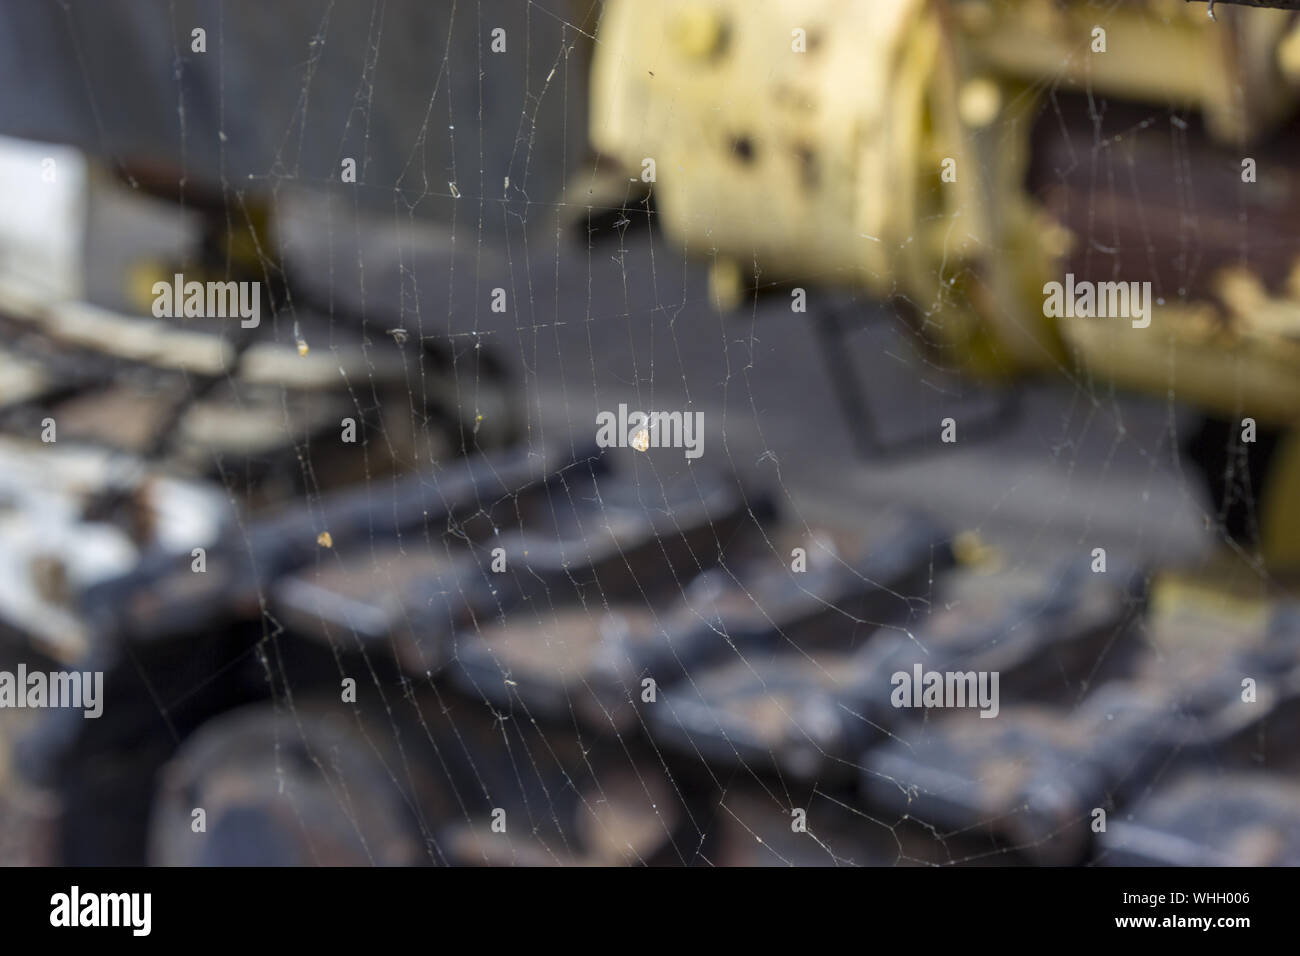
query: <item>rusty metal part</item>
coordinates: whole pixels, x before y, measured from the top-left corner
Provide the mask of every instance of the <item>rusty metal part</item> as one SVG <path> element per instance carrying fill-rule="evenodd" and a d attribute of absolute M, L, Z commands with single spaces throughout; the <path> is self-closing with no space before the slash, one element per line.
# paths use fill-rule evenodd
<path fill-rule="evenodd" d="M 286 576 L 273 585 L 272 611 L 285 628 L 343 650 L 386 644 L 403 670 L 413 675 L 427 675 L 442 668 L 452 632 L 469 624 L 475 615 L 492 614 L 507 598 L 469 556 L 457 538 L 433 548 L 420 539 L 403 545 L 363 543 L 355 553 Z"/>
<path fill-rule="evenodd" d="M 882 634 L 863 651 L 860 666 L 875 690 L 871 714 L 883 726 L 890 726 L 898 714 L 883 706 L 891 674 L 921 665 L 926 669 L 1000 672 L 1003 692 L 1015 700 L 1060 702 L 1075 699 L 1096 679 L 1098 668 L 1122 641 L 1142 609 L 1142 583 L 1136 570 L 1114 566 L 1104 575 L 1091 573 L 1087 559 L 1059 555 L 1042 557 L 1034 565 L 995 569 L 979 568 L 958 570 L 938 582 L 931 602 L 919 614 Z"/>
<path fill-rule="evenodd" d="M 831 649 L 801 642 L 783 652 L 745 652 L 741 659 L 695 669 L 689 682 L 670 686 L 665 707 L 650 710 L 652 735 L 665 746 L 718 763 L 773 770 L 796 779 L 831 780 L 854 776 L 860 753 L 883 741 L 910 713 L 890 707 L 891 674 L 917 666 L 964 671 L 997 670 L 1002 674 L 1002 693 L 1017 701 L 1044 699 L 1054 702 L 1081 693 L 1108 647 L 1122 641 L 1128 612 L 1136 607 L 1116 584 L 1070 574 L 1072 562 L 1015 573 L 985 574 L 957 571 L 942 577 L 922 616 L 882 628 L 857 650 L 850 652 L 851 622 L 839 621 L 840 638 Z"/>
<path fill-rule="evenodd" d="M 588 477 L 600 467 L 598 459 L 581 459 L 574 465 L 568 451 L 528 449 L 519 445 L 503 453 L 454 460 L 434 475 L 420 470 L 374 487 L 349 488 L 257 520 L 242 531 L 225 534 L 207 550 L 205 574 L 193 574 L 189 563 L 147 554 L 129 573 L 86 589 L 81 601 L 88 615 L 102 615 L 113 621 L 120 634 L 138 639 L 185 633 L 197 616 L 214 621 L 255 618 L 262 614 L 261 601 L 277 578 L 310 564 L 322 551 L 317 538 L 326 531 L 338 547 L 370 541 L 374 534 L 422 536 L 430 530 L 464 537 L 487 520 L 488 510 L 536 493 L 577 467 Z"/>
<path fill-rule="evenodd" d="M 1181 578 L 1159 575 L 1147 602 L 1114 554 L 1107 574 L 1094 574 L 1073 550 L 1061 563 L 1038 556 L 1016 565 L 968 535 L 957 536 L 958 568 L 946 565 L 946 536 L 921 519 L 888 514 L 874 532 L 792 527 L 755 507 L 718 549 L 698 586 L 667 579 L 632 599 L 578 602 L 575 589 L 551 590 L 555 605 L 521 594 L 480 560 L 505 527 L 585 530 L 642 512 L 651 542 L 684 529 L 662 518 L 674 490 L 599 473 L 608 456 L 572 461 L 567 450 L 536 456 L 519 447 L 511 454 L 460 461 L 441 472 L 324 496 L 297 512 L 249 523 L 237 539 L 210 550 L 207 576 L 180 567 L 97 588 L 84 610 L 119 651 L 107 677 L 111 719 L 51 725 L 53 777 L 39 781 L 75 797 L 59 818 L 62 852 L 79 861 L 122 859 L 148 797 L 140 788 L 168 761 L 153 823 L 153 859 L 177 862 L 345 862 L 563 865 L 1082 862 L 1101 847 L 1089 828 L 1093 808 L 1125 811 L 1174 774 L 1209 767 L 1286 769 L 1300 759 L 1300 612 L 1268 598 L 1210 606 Z M 889 668 L 912 665 L 921 646 L 929 668 L 999 669 L 1005 698 L 998 719 L 902 712 L 890 706 Z M 261 696 L 277 703 L 223 719 L 232 704 Z M 357 677 L 358 704 L 339 699 L 339 677 Z M 665 675 L 654 701 L 641 700 L 641 679 Z M 806 547 L 807 571 L 790 569 L 793 548 Z M 190 829 L 196 806 L 207 810 L 205 834 Z M 1241 700 L 1244 676 L 1258 682 L 1255 702 Z M 701 474 L 691 495 L 706 500 L 713 485 Z M 176 739 L 218 717 L 172 755 Z M 791 828 L 794 810 L 806 812 L 807 832 Z M 267 639 L 261 601 L 278 630 Z M 115 807 L 104 817 L 86 813 L 96 803 Z M 1249 850 L 1263 859 L 1263 836 Z"/>
<path fill-rule="evenodd" d="M 1260 680 L 1257 701 L 1243 702 L 1239 674 L 1230 672 L 1190 686 L 1114 681 L 1095 690 L 1072 716 L 1039 708 L 1004 708 L 997 720 L 984 721 L 963 713 L 939 719 L 914 735 L 901 732 L 899 738 L 863 755 L 862 785 L 867 799 L 947 829 L 985 828 L 1032 862 L 1056 864 L 1081 863 L 1090 851 L 1092 810 L 1129 806 L 1156 774 L 1208 764 L 1246 767 L 1252 763 L 1258 733 L 1275 715 L 1294 727 L 1295 680 Z"/>
<path fill-rule="evenodd" d="M 574 590 L 615 601 L 643 597 L 663 587 L 678 587 L 715 562 L 722 545 L 744 522 L 745 494 L 736 482 L 709 469 L 694 467 L 683 474 L 645 481 L 630 473 L 616 472 L 584 482 L 567 481 L 550 486 L 532 517 L 520 530 L 503 533 L 484 544 L 483 564 L 489 564 L 488 551 L 499 547 L 505 551 L 506 571 L 519 591 L 536 599 L 562 604 Z"/>
<path fill-rule="evenodd" d="M 800 653 L 751 653 L 740 659 L 697 670 L 688 681 L 671 686 L 661 704 L 649 710 L 653 739 L 676 752 L 720 766 L 743 767 L 752 772 L 779 773 L 785 778 L 830 783 L 852 779 L 855 758 L 878 738 L 879 731 L 857 702 L 871 695 L 870 676 L 861 666 L 860 655 L 823 650 Z"/>
<path fill-rule="evenodd" d="M 1073 714 L 1046 706 L 1005 708 L 995 722 L 954 713 L 913 730 L 896 725 L 896 739 L 863 755 L 861 782 L 867 799 L 942 828 L 983 828 L 1034 863 L 1080 863 L 1091 850 L 1093 810 L 1126 809 L 1145 796 L 1153 777 L 1202 767 L 1252 769 L 1262 763 L 1281 768 L 1294 758 L 1294 745 L 1271 740 L 1295 740 L 1300 721 L 1300 627 L 1291 605 L 1267 606 L 1263 621 L 1238 617 L 1237 633 L 1225 641 L 1226 617 L 1215 619 L 1183 592 L 1160 587 L 1153 596 L 1149 643 L 1131 664 L 1128 680 L 1110 681 L 1089 694 Z M 1253 699 L 1242 695 L 1245 676 L 1256 682 Z"/>
<path fill-rule="evenodd" d="M 915 515 L 893 515 L 876 523 L 874 534 L 856 535 L 816 528 L 806 535 L 789 528 L 746 528 L 747 535 L 730 535 L 720 565 L 702 573 L 690 562 L 679 563 L 673 571 L 684 587 L 663 576 L 654 586 L 643 573 L 636 578 L 647 589 L 639 599 L 561 604 L 553 609 L 538 600 L 508 608 L 499 621 L 462 631 L 456 639 L 454 678 L 465 689 L 504 706 L 519 704 L 534 716 L 565 722 L 575 714 L 596 731 L 621 731 L 660 711 L 660 706 L 643 707 L 644 680 L 653 681 L 657 691 L 697 674 L 703 664 L 736 655 L 766 654 L 777 648 L 853 648 L 883 621 L 905 617 L 912 599 L 919 599 L 933 570 L 945 566 L 943 536 L 930 521 Z M 806 570 L 792 571 L 790 564 L 794 547 L 806 547 Z"/>

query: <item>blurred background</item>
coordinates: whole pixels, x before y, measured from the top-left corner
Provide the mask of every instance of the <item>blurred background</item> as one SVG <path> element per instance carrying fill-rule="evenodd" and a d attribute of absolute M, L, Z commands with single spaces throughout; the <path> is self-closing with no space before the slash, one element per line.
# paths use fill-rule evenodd
<path fill-rule="evenodd" d="M 13 0 L 0 20 L 0 670 L 102 672 L 104 712 L 0 707 L 0 860 L 8 864 L 309 865 L 1276 865 L 1300 863 L 1300 618 L 1294 598 L 1300 547 L 1300 183 L 1300 27 L 1293 12 L 1162 0 L 668 0 L 651 8 L 622 0 L 96 2 Z M 894 707 L 891 675 L 915 669 L 999 674 L 999 712 Z M 1151 284 L 1150 322 L 1046 315 L 1044 284 L 1076 280 Z M 700 415 L 703 451 L 598 445 L 597 417 L 621 409 Z M 261 318 L 158 314 L 155 284 L 179 277 L 253 288 Z"/>

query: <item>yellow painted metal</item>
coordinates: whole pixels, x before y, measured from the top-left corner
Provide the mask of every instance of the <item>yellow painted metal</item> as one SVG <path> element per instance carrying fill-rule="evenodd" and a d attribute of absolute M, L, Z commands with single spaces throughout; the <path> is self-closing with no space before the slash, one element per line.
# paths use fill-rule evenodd
<path fill-rule="evenodd" d="M 1275 568 L 1300 569 L 1300 430 L 1292 429 L 1283 440 L 1266 477 L 1259 510 L 1261 517 L 1261 549 L 1268 566 Z"/>
<path fill-rule="evenodd" d="M 911 304 L 921 330 L 974 372 L 1001 374 L 1059 364 L 1067 358 L 1061 339 L 1098 372 L 1162 388 L 1170 379 L 1149 362 L 1171 348 L 1166 338 L 1123 336 L 1133 354 L 1113 347 L 1114 330 L 1060 328 L 1042 315 L 1042 285 L 1060 274 L 1059 259 L 1072 241 L 1022 192 L 1029 128 L 1042 91 L 1065 86 L 1203 110 L 1212 131 L 1236 143 L 1266 130 L 1294 106 L 1295 87 L 1283 78 L 1298 41 L 1285 11 L 1227 11 L 1216 25 L 1179 0 L 1130 0 L 1102 6 L 1075 0 L 664 0 L 657 4 L 607 0 L 593 62 L 590 132 L 595 147 L 637 173 L 653 160 L 656 207 L 666 229 L 691 252 L 714 260 L 710 298 L 722 308 L 740 303 L 744 276 L 765 283 L 783 281 L 852 283 Z M 1219 360 L 1222 336 L 1202 355 L 1205 336 L 1196 324 L 1173 332 L 1181 385 L 1219 407 L 1224 403 L 1200 368 Z M 1248 390 L 1274 380 L 1271 358 L 1245 333 L 1239 337 L 1245 362 L 1262 357 L 1265 371 Z M 1266 414 L 1285 417 L 1291 392 L 1283 386 Z"/>
<path fill-rule="evenodd" d="M 998 131 L 976 143 L 970 132 L 1003 118 L 1006 101 L 1022 89 L 993 76 L 962 75 L 959 48 L 946 7 L 923 0 L 670 0 L 651 5 L 614 1 L 605 6 L 593 65 L 591 136 L 595 147 L 636 173 L 654 160 L 656 207 L 666 228 L 692 253 L 735 260 L 719 268 L 715 302 L 738 299 L 726 278 L 760 269 L 762 282 L 791 280 L 861 284 L 875 293 L 909 300 L 921 317 L 922 327 L 984 371 L 1006 371 L 1060 360 L 1059 341 L 1032 303 L 1009 292 L 1041 288 L 1050 262 L 1040 237 L 1029 232 L 1037 217 L 1017 188 L 1025 149 L 1007 149 L 1006 134 Z M 1000 308 L 982 313 L 978 304 L 997 300 Z"/>
<path fill-rule="evenodd" d="M 1216 24 L 1182 0 L 780 0 L 606 0 L 593 60 L 590 136 L 595 147 L 636 175 L 653 159 L 656 208 L 666 231 L 692 253 L 712 260 L 711 299 L 723 309 L 740 303 L 744 282 L 852 283 L 911 304 L 921 330 L 954 362 L 987 376 L 1079 364 L 1094 376 L 1195 402 L 1222 416 L 1248 415 L 1267 425 L 1300 425 L 1300 280 L 1288 299 L 1273 298 L 1246 274 L 1224 272 L 1213 300 L 1153 306 L 1149 328 L 1119 322 L 1059 321 L 1043 317 L 1044 283 L 1059 279 L 1073 238 L 1024 192 L 1029 129 L 1044 93 L 1065 87 L 1201 112 L 1213 137 L 1244 146 L 1294 113 L 1300 81 L 1300 23 L 1287 11 L 1224 9 Z M 1300 558 L 1300 453 L 1291 442 L 1285 467 L 1270 485 L 1270 553 Z"/>
<path fill-rule="evenodd" d="M 948 0 L 973 55 L 987 69 L 1043 85 L 1085 87 L 1099 94 L 1201 110 L 1212 133 L 1228 143 L 1252 139 L 1288 115 L 1295 102 L 1295 87 L 1282 80 L 1284 41 L 1293 15 L 1283 10 L 1225 10 L 1216 23 L 1205 17 L 1205 10 L 1182 0 L 1130 0 L 1106 4 L 1051 0 Z M 1094 29 L 1104 30 L 1105 52 L 1095 52 Z"/>
<path fill-rule="evenodd" d="M 1300 426 L 1300 302 L 1271 298 L 1254 277 L 1240 270 L 1223 271 L 1218 278 L 1219 301 L 1153 306 L 1150 327 L 1137 329 L 1124 322 L 1062 322 L 1066 342 L 1077 351 L 1082 363 L 1123 385 L 1168 395 L 1201 406 L 1225 418 L 1251 417 L 1265 425 Z"/>

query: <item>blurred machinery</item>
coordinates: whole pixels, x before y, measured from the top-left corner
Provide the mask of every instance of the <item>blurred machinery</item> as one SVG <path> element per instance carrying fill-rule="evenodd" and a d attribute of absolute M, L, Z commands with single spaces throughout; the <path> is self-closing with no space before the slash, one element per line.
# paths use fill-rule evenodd
<path fill-rule="evenodd" d="M 209 193 L 184 185 L 203 237 L 188 257 L 135 263 L 123 311 L 0 278 L 0 624 L 7 656 L 105 672 L 104 717 L 42 712 L 0 762 L 0 845 L 40 862 L 198 864 L 1299 864 L 1300 615 L 1293 600 L 1174 570 L 1094 563 L 1076 540 L 1041 540 L 1016 556 L 910 509 L 886 507 L 808 523 L 752 479 L 696 463 L 662 472 L 653 452 L 595 449 L 520 433 L 513 386 L 486 348 L 467 355 L 321 296 L 278 254 L 272 205 L 253 192 Z M 714 256 L 714 297 L 735 302 L 753 260 L 766 280 L 855 282 L 907 304 L 936 353 L 988 376 L 1081 366 L 1284 428 L 1300 408 L 1300 308 L 1293 303 L 1300 182 L 1289 169 L 1286 125 L 1300 80 L 1300 41 L 1286 12 L 1206 10 L 1173 0 L 1106 6 L 1106 54 L 1092 54 L 1095 7 L 1028 0 L 669 1 L 649 6 L 609 0 L 595 50 L 592 126 L 596 147 L 638 172 L 650 158 L 662 221 L 689 249 Z M 1045 320 L 1041 287 L 1068 270 L 1085 277 L 1159 280 L 1164 297 L 1149 328 Z M 264 323 L 255 329 L 146 316 L 153 281 L 180 272 L 262 282 Z M 1123 160 L 1136 185 L 1090 176 L 1085 157 L 1099 148 L 1084 92 L 1168 106 L 1176 134 Z M 998 720 L 894 705 L 891 675 L 925 667 L 1001 674 Z M 1200 201 L 1218 211 L 1191 284 L 1165 254 L 1191 226 L 1174 169 L 1215 183 Z M 150 196 L 175 199 L 176 172 L 135 167 L 120 171 Z M 1270 557 L 1288 557 L 1285 504 L 1270 501 Z M 1097 252 L 1093 238 L 1114 232 L 1123 255 Z M 1240 180 L 1246 142 L 1259 180 Z M 346 417 L 368 441 L 340 440 Z"/>
<path fill-rule="evenodd" d="M 1199 405 L 1220 422 L 1254 421 L 1283 433 L 1262 488 L 1260 547 L 1274 567 L 1300 564 L 1300 322 L 1300 178 L 1292 161 L 1300 140 L 1294 117 L 1300 82 L 1300 25 L 1291 11 L 1220 5 L 1211 21 L 1204 6 L 1177 0 L 1131 0 L 1107 5 L 1049 0 L 835 0 L 816 2 L 672 0 L 651 8 L 623 0 L 606 3 L 594 60 L 589 129 L 596 148 L 652 184 L 655 207 L 668 233 L 696 255 L 712 257 L 713 297 L 730 308 L 757 285 L 851 283 L 898 302 L 940 360 L 995 379 L 1028 372 L 1101 377 Z M 1046 285 L 1070 275 L 1080 282 L 1151 282 L 1149 327 L 1116 319 L 1054 318 L 1045 307 Z M 1124 120 L 1124 102 L 1142 106 Z"/>

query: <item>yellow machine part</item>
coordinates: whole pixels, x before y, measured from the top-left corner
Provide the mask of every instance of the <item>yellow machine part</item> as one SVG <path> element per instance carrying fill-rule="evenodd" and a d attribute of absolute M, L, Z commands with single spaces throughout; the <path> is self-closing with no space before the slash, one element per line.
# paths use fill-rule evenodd
<path fill-rule="evenodd" d="M 965 45 L 980 69 L 1045 85 L 1088 88 L 1100 94 L 1197 109 L 1204 114 L 1211 133 L 1224 142 L 1249 141 L 1289 115 L 1295 102 L 1296 52 L 1285 44 L 1294 14 L 1274 9 L 1244 10 L 1220 7 L 1218 21 L 1209 20 L 1205 6 L 1180 0 L 1122 0 L 1105 4 L 1066 0 L 943 0 L 952 11 Z M 1104 53 L 1097 51 L 1097 30 L 1103 31 Z"/>
<path fill-rule="evenodd" d="M 1248 416 L 1268 425 L 1300 425 L 1300 275 L 1293 281 L 1295 298 L 1272 298 L 1256 277 L 1244 270 L 1228 269 L 1218 275 L 1218 298 L 1201 303 L 1154 305 L 1149 328 L 1134 328 L 1127 322 L 1062 321 L 1062 335 L 1089 368 L 1122 385 L 1175 396 L 1227 418 Z"/>
<path fill-rule="evenodd" d="M 653 5 L 607 0 L 593 62 L 590 132 L 595 147 L 653 184 L 663 226 L 690 252 L 713 259 L 715 300 L 735 305 L 743 279 L 852 283 L 911 304 L 923 332 L 973 372 L 999 375 L 1061 363 L 1068 350 L 1103 375 L 1164 391 L 1171 383 L 1154 359 L 1175 354 L 1179 393 L 1220 410 L 1238 404 L 1202 366 L 1223 361 L 1224 335 L 1206 336 L 1195 309 L 1161 307 L 1142 341 L 1117 329 L 1061 325 L 1042 316 L 1043 284 L 1060 276 L 1060 259 L 1073 240 L 1023 193 L 1028 131 L 1041 91 L 1067 86 L 1204 111 L 1212 133 L 1235 143 L 1259 135 L 1293 110 L 1300 69 L 1300 33 L 1285 10 L 1226 11 L 1217 24 L 1181 0 L 1129 0 L 1101 6 L 1073 0 L 667 0 Z M 1269 421 L 1295 421 L 1294 382 L 1278 382 L 1294 366 L 1236 309 L 1237 325 L 1229 343 L 1258 374 L 1244 374 L 1241 385 Z"/>
<path fill-rule="evenodd" d="M 595 148 L 652 186 L 664 230 L 693 254 L 711 259 L 714 300 L 737 305 L 746 279 L 761 285 L 783 281 L 849 283 L 910 304 L 922 333 L 954 363 L 989 377 L 1078 362 L 1098 377 L 1195 402 L 1222 416 L 1250 416 L 1267 425 L 1300 426 L 1300 278 L 1285 300 L 1272 297 L 1250 275 L 1229 269 L 1219 276 L 1216 300 L 1152 304 L 1149 325 L 1045 318 L 1044 283 L 1060 279 L 1073 236 L 1044 212 L 1024 189 L 1031 126 L 1044 93 L 1068 87 L 1202 113 L 1213 138 L 1242 146 L 1294 114 L 1300 78 L 1300 28 L 1293 13 L 1229 7 L 1212 23 L 1203 8 L 1175 0 L 820 0 L 606 0 L 593 57 L 590 133 Z M 1270 561 L 1300 564 L 1300 445 L 1290 441 L 1268 485 L 1265 548 Z"/>
<path fill-rule="evenodd" d="M 596 149 L 655 182 L 656 208 L 667 230 L 691 252 L 720 260 L 717 272 L 738 277 L 758 269 L 764 282 L 787 279 L 862 284 L 878 295 L 904 297 L 918 311 L 926 329 L 988 371 L 1047 363 L 1060 356 L 1059 343 L 1036 307 L 993 323 L 999 341 L 992 343 L 977 303 L 1025 301 L 1024 291 L 1042 288 L 1054 240 L 1016 188 L 1025 151 L 974 144 L 968 130 L 1001 118 L 1003 87 L 985 83 L 966 88 L 955 69 L 953 39 L 939 7 L 925 0 L 671 0 L 651 5 L 615 1 L 605 5 L 593 64 L 591 136 Z"/>

